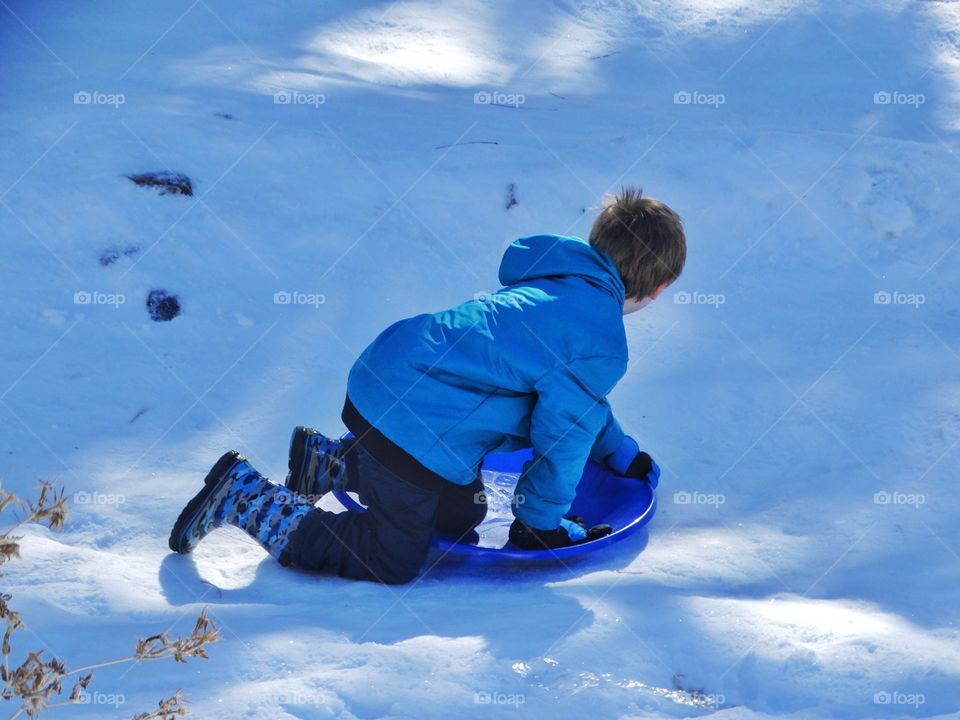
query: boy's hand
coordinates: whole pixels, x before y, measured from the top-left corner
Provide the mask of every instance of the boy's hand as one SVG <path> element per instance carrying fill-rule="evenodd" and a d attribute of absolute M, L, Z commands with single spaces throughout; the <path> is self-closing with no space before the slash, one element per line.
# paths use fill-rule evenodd
<path fill-rule="evenodd" d="M 606 536 L 612 532 L 611 526 L 604 524 L 587 529 L 583 518 L 575 516 L 563 519 L 557 529 L 546 531 L 531 528 L 518 519 L 514 520 L 509 532 L 509 539 L 515 545 L 525 550 L 533 550 L 554 549 L 587 542 Z"/>
<path fill-rule="evenodd" d="M 648 453 L 639 450 L 639 446 L 635 440 L 629 436 L 625 435 L 618 449 L 606 458 L 607 465 L 622 476 L 644 479 L 654 488 L 658 486 L 660 475 L 660 469 Z"/>
<path fill-rule="evenodd" d="M 631 463 L 624 474 L 625 476 L 647 480 L 653 488 L 657 488 L 659 482 L 660 472 L 660 468 L 647 452 L 639 452 Z"/>

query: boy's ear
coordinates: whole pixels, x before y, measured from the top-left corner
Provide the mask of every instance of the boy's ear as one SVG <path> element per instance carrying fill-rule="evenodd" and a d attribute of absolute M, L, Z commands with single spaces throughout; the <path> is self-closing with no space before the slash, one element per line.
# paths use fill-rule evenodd
<path fill-rule="evenodd" d="M 665 282 L 658 287 L 651 293 L 650 298 L 655 300 L 668 286 L 670 284 Z"/>

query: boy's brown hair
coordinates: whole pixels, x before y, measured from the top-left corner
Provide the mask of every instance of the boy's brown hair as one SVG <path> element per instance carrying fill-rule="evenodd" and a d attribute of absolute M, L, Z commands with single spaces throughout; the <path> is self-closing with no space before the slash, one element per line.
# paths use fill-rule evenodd
<path fill-rule="evenodd" d="M 610 256 L 618 269 L 625 287 L 625 298 L 641 299 L 650 295 L 663 284 L 670 284 L 681 274 L 686 258 L 686 240 L 681 218 L 667 205 L 653 198 L 643 198 L 641 189 L 624 187 L 615 195 L 609 195 L 602 200 L 600 212 L 593 224 L 589 237 L 590 246 Z"/>

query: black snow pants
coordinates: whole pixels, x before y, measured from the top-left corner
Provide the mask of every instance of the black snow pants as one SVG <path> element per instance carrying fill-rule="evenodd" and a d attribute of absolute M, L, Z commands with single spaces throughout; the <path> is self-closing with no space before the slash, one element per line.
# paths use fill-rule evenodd
<path fill-rule="evenodd" d="M 434 530 L 456 537 L 467 535 L 484 519 L 487 509 L 480 475 L 471 485 L 459 486 L 448 481 L 424 482 L 422 478 L 404 478 L 380 462 L 359 442 L 353 441 L 345 455 L 348 489 L 357 492 L 366 512 L 345 511 L 338 513 L 315 509 L 305 516 L 291 537 L 282 561 L 301 569 L 333 572 L 343 577 L 392 584 L 407 583 L 417 576 L 426 560 Z"/>

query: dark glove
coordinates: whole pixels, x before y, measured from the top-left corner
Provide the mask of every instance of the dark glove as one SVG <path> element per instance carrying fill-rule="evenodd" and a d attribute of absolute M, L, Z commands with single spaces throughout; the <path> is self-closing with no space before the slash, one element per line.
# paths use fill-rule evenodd
<path fill-rule="evenodd" d="M 654 489 L 658 486 L 660 474 L 660 469 L 647 452 L 639 452 L 631 463 L 624 474 L 627 477 L 643 479 L 647 480 Z"/>
<path fill-rule="evenodd" d="M 525 550 L 539 550 L 560 548 L 592 541 L 604 537 L 612 532 L 611 526 L 604 524 L 587 529 L 583 518 L 574 516 L 561 521 L 560 527 L 553 530 L 538 530 L 531 528 L 518 519 L 514 520 L 509 532 L 509 540 L 518 547 Z"/>
<path fill-rule="evenodd" d="M 654 489 L 658 486 L 660 475 L 660 469 L 648 453 L 640 451 L 638 445 L 634 439 L 625 435 L 618 449 L 606 458 L 607 465 L 622 476 L 630 477 L 647 480 Z"/>

